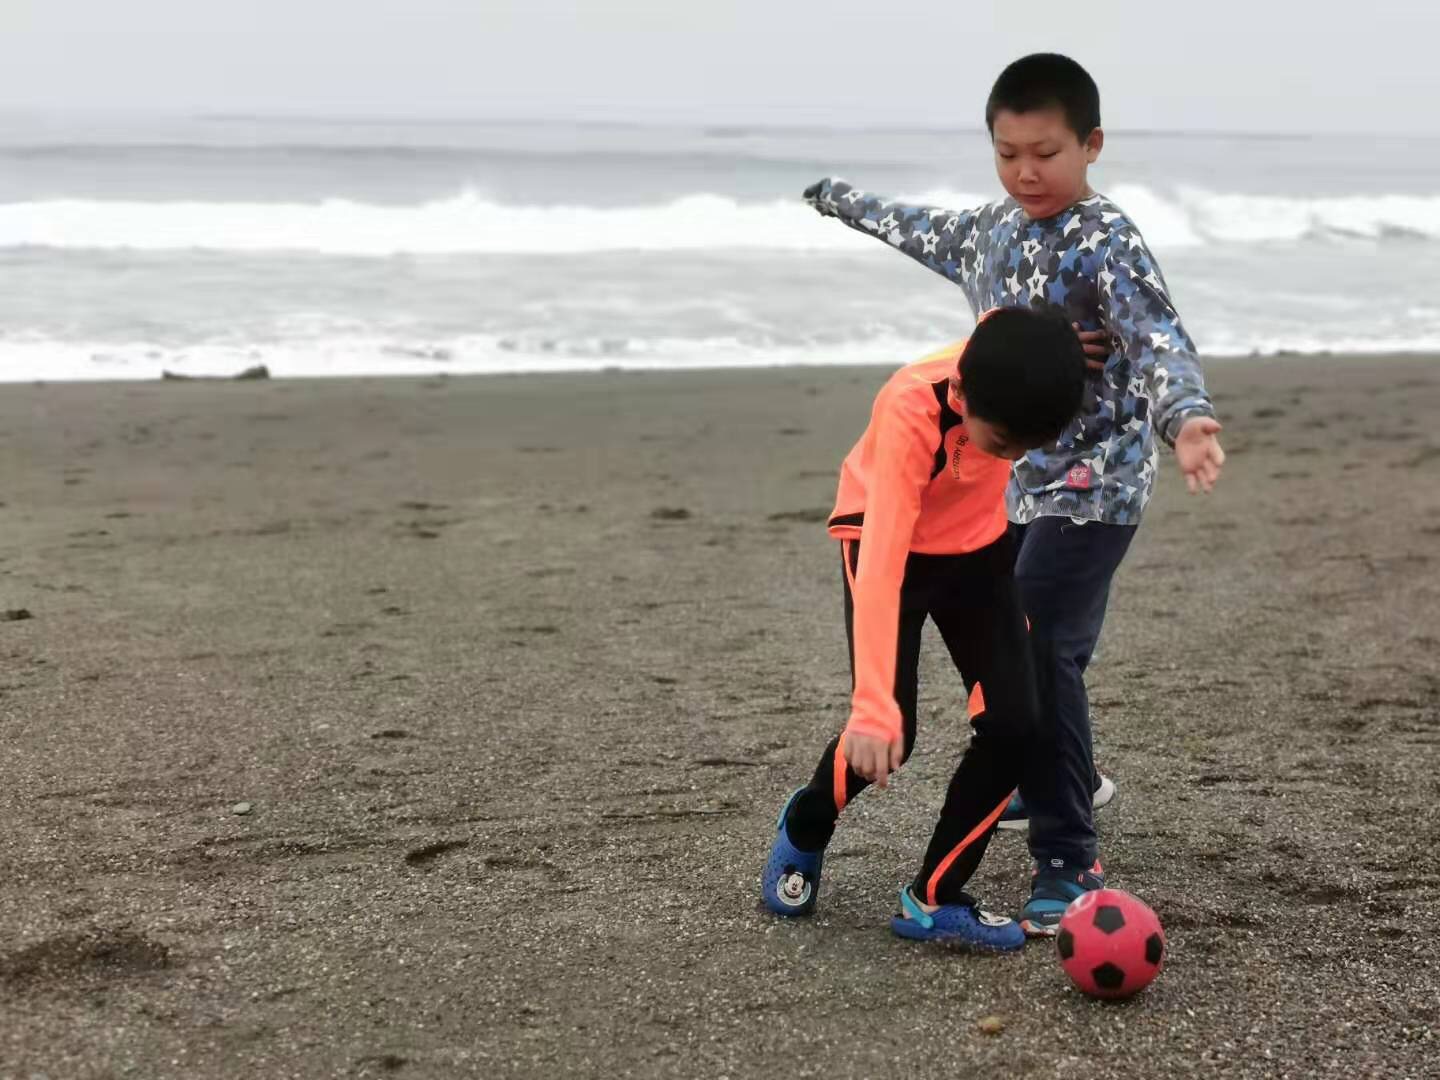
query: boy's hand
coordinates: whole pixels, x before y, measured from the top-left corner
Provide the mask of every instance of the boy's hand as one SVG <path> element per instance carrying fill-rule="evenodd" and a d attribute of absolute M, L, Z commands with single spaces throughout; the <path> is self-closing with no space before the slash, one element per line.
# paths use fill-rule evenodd
<path fill-rule="evenodd" d="M 1104 370 L 1104 360 L 1110 354 L 1108 330 L 1100 329 L 1088 331 L 1082 329 L 1078 322 L 1072 324 L 1081 342 L 1086 358 L 1087 367 L 1094 372 Z"/>
<path fill-rule="evenodd" d="M 898 770 L 902 762 L 902 750 L 899 742 L 891 742 L 872 736 L 846 732 L 841 749 L 848 765 L 856 774 L 882 788 L 886 787 L 889 773 Z"/>
<path fill-rule="evenodd" d="M 1185 420 L 1175 440 L 1176 457 L 1191 495 L 1201 491 L 1208 493 L 1213 489 L 1225 460 L 1225 455 L 1216 435 L 1223 429 L 1212 416 L 1198 416 Z"/>
<path fill-rule="evenodd" d="M 824 216 L 835 216 L 835 210 L 833 202 L 828 202 L 821 197 L 827 180 L 822 180 L 816 182 L 805 189 L 802 196 L 809 205 Z"/>

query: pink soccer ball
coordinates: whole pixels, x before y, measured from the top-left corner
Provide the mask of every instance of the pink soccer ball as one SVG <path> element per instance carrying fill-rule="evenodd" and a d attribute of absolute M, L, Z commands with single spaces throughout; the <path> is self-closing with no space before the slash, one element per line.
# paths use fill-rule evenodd
<path fill-rule="evenodd" d="M 1086 892 L 1070 904 L 1060 920 L 1056 944 L 1061 964 L 1073 983 L 1087 995 L 1109 999 L 1127 998 L 1148 986 L 1162 969 L 1166 945 L 1163 930 L 1153 910 L 1135 896 L 1117 889 L 1105 888 Z"/>

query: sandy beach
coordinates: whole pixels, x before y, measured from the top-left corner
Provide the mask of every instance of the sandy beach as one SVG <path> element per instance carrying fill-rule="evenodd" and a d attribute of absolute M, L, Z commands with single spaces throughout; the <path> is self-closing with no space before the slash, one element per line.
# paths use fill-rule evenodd
<path fill-rule="evenodd" d="M 1109 880 L 1152 904 L 1169 934 L 1168 968 L 1143 996 L 1121 1007 L 1090 1002 L 1070 988 L 1047 942 L 1014 957 L 980 958 L 898 942 L 886 928 L 896 889 L 911 873 L 966 733 L 958 682 L 934 639 L 923 661 L 919 750 L 889 792 L 867 794 L 841 822 L 816 918 L 781 924 L 759 907 L 757 879 L 780 803 L 843 720 L 849 691 L 836 552 L 823 527 L 840 464 L 885 373 L 871 368 L 373 380 L 6 385 L 0 403 L 0 1077 L 878 1077 L 1435 1077 L 1440 1043 L 1440 517 L 1440 357 L 1345 357 L 1217 361 L 1208 366 L 1231 458 L 1216 495 L 1190 498 L 1167 457 L 1158 494 L 1118 580 L 1091 685 L 1099 761 L 1122 794 L 1098 819 Z M 1014 913 L 1027 893 L 1024 842 L 1002 833 L 973 887 L 989 906 Z"/>

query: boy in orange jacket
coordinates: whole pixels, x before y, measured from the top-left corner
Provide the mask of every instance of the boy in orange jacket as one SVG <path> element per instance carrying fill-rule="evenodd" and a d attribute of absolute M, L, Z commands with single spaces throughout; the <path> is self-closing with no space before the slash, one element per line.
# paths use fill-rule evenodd
<path fill-rule="evenodd" d="M 986 709 L 974 719 L 974 735 L 957 768 L 919 872 L 900 894 L 901 911 L 891 922 L 896 933 L 909 938 L 947 940 L 997 952 L 1019 949 L 1025 936 L 1012 920 L 989 914 L 964 890 L 1027 763 L 1047 752 L 1025 622 L 1013 576 L 1014 546 L 1007 530 L 1005 495 L 1011 462 L 1032 448 L 1052 443 L 1079 410 L 1086 374 L 1084 349 L 1068 318 L 1057 308 L 1006 308 L 985 315 L 968 341 L 901 369 L 879 391 L 866 432 L 844 461 L 830 533 L 840 541 L 853 682 L 852 710 L 844 731 L 826 747 L 811 782 L 789 797 L 761 880 L 765 904 L 780 916 L 808 915 L 818 894 L 824 852 L 842 808 L 872 782 L 882 785 L 909 755 L 915 740 L 919 647 L 925 619 L 933 619 L 968 689 L 981 685 Z M 1026 780 L 1043 779 L 1051 770 L 1032 770 Z"/>

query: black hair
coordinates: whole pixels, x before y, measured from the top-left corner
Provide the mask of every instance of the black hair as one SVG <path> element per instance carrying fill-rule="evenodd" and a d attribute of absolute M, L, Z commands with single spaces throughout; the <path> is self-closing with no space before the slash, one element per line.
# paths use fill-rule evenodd
<path fill-rule="evenodd" d="M 1082 142 L 1101 124 L 1099 93 L 1096 83 L 1079 63 L 1063 55 L 1051 53 L 1037 53 L 1020 58 L 1007 66 L 995 81 L 986 104 L 985 117 L 988 129 L 993 139 L 995 115 L 1001 110 L 1023 113 L 1055 107 L 1062 109 L 1070 128 Z"/>
<path fill-rule="evenodd" d="M 999 426 L 1015 441 L 1029 448 L 1053 442 L 1078 413 L 1086 378 L 1086 359 L 1080 339 L 1063 310 L 1051 304 L 1025 308 L 1001 308 L 983 317 L 967 343 L 956 366 L 967 413 Z"/>

